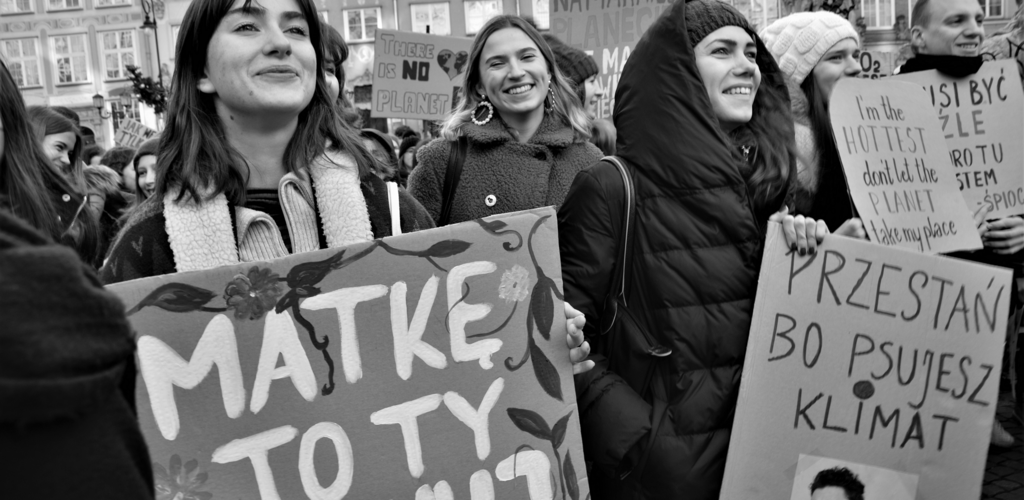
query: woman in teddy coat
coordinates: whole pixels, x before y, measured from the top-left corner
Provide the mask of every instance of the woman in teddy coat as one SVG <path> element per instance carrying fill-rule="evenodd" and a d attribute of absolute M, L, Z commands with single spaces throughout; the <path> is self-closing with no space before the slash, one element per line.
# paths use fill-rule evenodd
<path fill-rule="evenodd" d="M 514 16 L 498 16 L 490 21 L 478 34 L 472 47 L 460 105 L 443 126 L 440 137 L 418 150 L 418 166 L 409 177 L 409 190 L 425 207 L 434 221 L 440 223 L 446 174 L 452 147 L 461 135 L 467 139 L 468 146 L 447 223 L 451 224 L 498 214 L 561 204 L 577 172 L 587 167 L 602 156 L 600 151 L 588 141 L 590 124 L 574 90 L 557 68 L 553 53 L 537 31 L 522 19 Z"/>
<path fill-rule="evenodd" d="M 859 219 L 854 218 L 855 213 L 842 169 L 839 153 L 835 145 L 828 112 L 828 102 L 832 89 L 841 78 L 856 77 L 862 71 L 859 60 L 860 44 L 858 33 L 846 19 L 827 11 L 797 13 L 779 19 L 762 31 L 761 36 L 766 46 L 778 63 L 786 81 L 792 108 L 797 151 L 797 182 L 793 190 L 794 212 L 824 221 L 829 228 L 840 234 L 862 238 L 865 236 Z"/>

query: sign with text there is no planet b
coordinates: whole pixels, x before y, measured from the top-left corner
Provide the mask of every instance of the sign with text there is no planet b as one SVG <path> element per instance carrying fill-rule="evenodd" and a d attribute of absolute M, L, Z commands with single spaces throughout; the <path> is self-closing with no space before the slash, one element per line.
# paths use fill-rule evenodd
<path fill-rule="evenodd" d="M 894 79 L 912 82 L 923 86 L 937 112 L 961 192 L 972 211 L 982 206 L 990 210 L 988 219 L 1024 213 L 1024 109 L 1024 92 L 1017 74 L 1017 64 L 1011 60 L 985 62 L 977 73 L 963 78 L 955 79 L 934 70 L 897 75 Z"/>
<path fill-rule="evenodd" d="M 589 496 L 563 312 L 555 212 L 545 208 L 284 258 L 138 280 L 108 287 L 122 298 L 138 338 L 137 408 L 153 465 L 158 499 L 471 499 L 581 500 Z"/>
<path fill-rule="evenodd" d="M 449 37 L 389 30 L 377 30 L 374 47 L 373 89 L 371 103 L 371 117 L 444 120 L 458 101 L 467 67 L 472 40 L 467 38 Z"/>
<path fill-rule="evenodd" d="M 787 246 L 779 223 L 770 225 L 764 253 L 721 499 L 810 500 L 812 481 L 855 477 L 865 488 L 863 499 L 912 500 L 979 499 L 996 405 L 1011 290 L 1011 270 L 942 256 L 926 255 L 849 238 L 828 236 L 816 253 L 802 257 Z"/>
<path fill-rule="evenodd" d="M 941 134 L 941 126 L 926 93 L 919 85 L 899 81 L 844 78 L 835 85 L 829 104 L 831 125 L 851 196 L 870 240 L 883 245 L 903 247 L 931 254 L 983 248 L 972 214 L 959 191 L 946 143 Z"/>

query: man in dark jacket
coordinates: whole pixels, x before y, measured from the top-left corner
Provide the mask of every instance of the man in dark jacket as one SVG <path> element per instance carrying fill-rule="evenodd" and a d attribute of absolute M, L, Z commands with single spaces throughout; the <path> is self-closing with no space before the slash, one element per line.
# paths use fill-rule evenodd
<path fill-rule="evenodd" d="M 22 221 L 0 209 L 0 389 L 0 462 L 5 479 L 2 498 L 30 498 L 137 499 L 154 497 L 152 466 L 136 418 L 134 404 L 135 371 L 133 337 L 120 300 L 102 288 L 94 272 L 79 260 L 72 250 L 55 244 Z"/>
<path fill-rule="evenodd" d="M 588 316 L 586 332 L 594 349 L 597 368 L 575 378 L 585 454 L 591 463 L 590 482 L 594 499 L 680 498 L 717 500 L 721 485 L 750 324 L 761 255 L 762 227 L 781 202 L 763 214 L 756 214 L 735 146 L 720 128 L 696 63 L 694 43 L 723 26 L 740 26 L 755 40 L 762 83 L 757 92 L 773 92 L 781 114 L 792 122 L 784 81 L 769 53 L 739 13 L 721 2 L 700 0 L 676 3 L 643 35 L 625 66 L 616 94 L 615 124 L 619 132 L 617 147 L 635 183 L 636 218 L 632 258 L 616 263 L 622 231 L 623 183 L 615 167 L 603 162 L 579 173 L 558 215 L 565 298 Z M 645 327 L 652 338 L 649 346 L 641 336 L 600 335 L 612 315 L 604 303 L 618 264 L 626 266 L 630 317 Z M 756 112 L 771 115 L 774 110 L 760 109 Z"/>

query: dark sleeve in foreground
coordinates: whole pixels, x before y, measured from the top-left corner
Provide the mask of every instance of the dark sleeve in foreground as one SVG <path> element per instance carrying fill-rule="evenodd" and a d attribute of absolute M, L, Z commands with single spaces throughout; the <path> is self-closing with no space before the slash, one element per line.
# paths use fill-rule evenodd
<path fill-rule="evenodd" d="M 617 475 L 632 465 L 622 461 L 638 441 L 649 432 L 651 407 L 618 375 L 609 369 L 607 353 L 601 352 L 602 340 L 599 335 L 604 298 L 607 294 L 618 251 L 623 187 L 618 171 L 611 164 L 599 163 L 577 175 L 558 213 L 559 239 L 564 287 L 566 301 L 585 314 L 587 318 L 585 333 L 592 346 L 595 368 L 574 378 L 585 452 L 588 459 L 610 476 Z"/>
<path fill-rule="evenodd" d="M 0 211 L 0 317 L 4 318 L 0 333 L 0 459 L 4 477 L 9 477 L 2 498 L 152 498 L 154 490 L 151 463 L 134 411 L 135 343 L 120 300 L 102 287 L 93 270 L 79 259 L 71 249 L 52 243 L 33 228 L 7 213 Z"/>
<path fill-rule="evenodd" d="M 165 221 L 160 204 L 155 204 L 150 200 L 138 208 L 121 230 L 111 247 L 99 274 L 101 280 L 106 285 L 137 279 L 175 273 L 176 269 L 165 226 Z"/>

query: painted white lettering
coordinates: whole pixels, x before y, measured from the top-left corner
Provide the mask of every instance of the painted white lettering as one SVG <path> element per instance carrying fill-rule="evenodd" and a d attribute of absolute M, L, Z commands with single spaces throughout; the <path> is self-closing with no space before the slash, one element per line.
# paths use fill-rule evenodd
<path fill-rule="evenodd" d="M 456 266 L 449 273 L 447 277 L 447 294 L 449 310 L 450 343 L 453 359 L 457 362 L 464 362 L 478 359 L 480 366 L 484 369 L 492 369 L 491 355 L 501 349 L 502 341 L 498 339 L 488 339 L 476 342 L 471 344 L 467 343 L 465 328 L 467 323 L 483 319 L 492 309 L 492 304 L 469 304 L 462 300 L 462 285 L 467 277 L 490 273 L 496 270 L 496 266 L 493 262 L 483 261 L 477 261 Z"/>
<path fill-rule="evenodd" d="M 371 285 L 367 286 L 346 288 L 318 295 L 304 300 L 301 307 L 308 310 L 335 309 L 337 313 L 341 338 L 341 356 L 345 378 L 348 383 L 354 383 L 362 378 L 362 366 L 354 313 L 354 309 L 359 303 L 375 299 L 387 295 L 388 287 L 381 285 Z"/>

